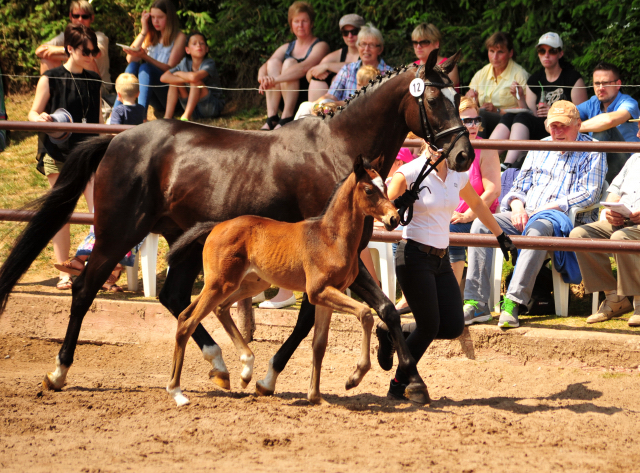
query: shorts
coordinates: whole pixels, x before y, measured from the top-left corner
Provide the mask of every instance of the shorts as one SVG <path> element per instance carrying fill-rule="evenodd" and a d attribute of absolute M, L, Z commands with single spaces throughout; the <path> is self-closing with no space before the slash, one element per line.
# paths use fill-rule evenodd
<path fill-rule="evenodd" d="M 205 97 L 198 102 L 192 116 L 193 119 L 214 118 L 218 117 L 224 108 L 225 102 L 216 95 L 209 91 L 206 97 Z M 183 109 L 186 109 L 188 98 L 179 97 L 180 104 L 182 105 Z"/>
<path fill-rule="evenodd" d="M 44 172 L 45 176 L 52 174 L 59 174 L 62 170 L 64 163 L 56 160 L 47 155 L 43 159 L 44 168 Z"/>
<path fill-rule="evenodd" d="M 520 123 L 524 125 L 529 129 L 530 135 L 529 140 L 540 140 L 550 135 L 546 130 L 544 125 L 545 119 L 541 117 L 537 117 L 532 114 L 527 112 L 521 113 L 505 113 L 500 120 L 500 123 L 504 125 L 511 130 L 513 123 Z"/>

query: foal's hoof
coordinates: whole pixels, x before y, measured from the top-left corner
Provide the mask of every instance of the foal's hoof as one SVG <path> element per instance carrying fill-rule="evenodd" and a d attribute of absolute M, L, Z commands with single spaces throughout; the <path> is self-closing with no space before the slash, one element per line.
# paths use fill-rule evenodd
<path fill-rule="evenodd" d="M 241 379 L 241 385 L 242 389 L 245 389 L 248 385 L 250 381 L 250 379 L 247 381 L 246 381 L 243 379 Z"/>
<path fill-rule="evenodd" d="M 215 384 L 222 388 L 226 390 L 231 390 L 229 375 L 228 373 L 215 370 L 212 369 L 209 373 L 210 380 L 211 378 Z"/>
<path fill-rule="evenodd" d="M 42 386 L 43 390 L 54 391 L 61 391 L 62 387 L 63 386 L 57 386 L 51 381 L 49 377 L 51 373 L 50 373 L 46 375 L 45 376 L 42 382 Z"/>
<path fill-rule="evenodd" d="M 419 383 L 411 383 L 406 387 L 405 392 L 405 397 L 414 403 L 421 405 L 425 405 L 430 403 L 431 401 L 426 385 Z"/>
<path fill-rule="evenodd" d="M 256 394 L 260 396 L 271 396 L 274 394 L 274 390 L 268 388 L 264 386 L 263 382 L 260 380 L 256 382 Z"/>
<path fill-rule="evenodd" d="M 308 400 L 310 404 L 320 406 L 329 405 L 329 403 L 323 398 L 319 395 L 320 396 L 308 396 Z"/>
<path fill-rule="evenodd" d="M 356 387 L 360 384 L 361 379 L 359 379 L 355 377 L 351 377 L 346 381 L 345 385 L 345 389 L 348 390 L 352 389 Z"/>

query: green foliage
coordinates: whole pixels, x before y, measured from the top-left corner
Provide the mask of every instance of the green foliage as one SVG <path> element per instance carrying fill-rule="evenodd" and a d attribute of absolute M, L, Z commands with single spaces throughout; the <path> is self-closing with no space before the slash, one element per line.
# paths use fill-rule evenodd
<path fill-rule="evenodd" d="M 623 72 L 623 83 L 640 84 L 640 49 L 636 37 L 640 16 L 640 0 L 620 0 L 616 2 L 604 2 L 597 0 L 487 0 L 481 3 L 468 0 L 437 2 L 432 0 L 310 0 L 317 14 L 313 32 L 336 49 L 343 44 L 337 26 L 340 16 L 355 11 L 382 30 L 385 40 L 384 58 L 390 65 L 399 65 L 414 60 L 413 51 L 409 43 L 411 30 L 422 21 L 434 23 L 444 33 L 441 48 L 444 55 L 448 56 L 461 49 L 464 57 L 459 66 L 462 83 L 467 84 L 475 72 L 488 62 L 483 41 L 498 29 L 511 33 L 514 39 L 517 62 L 532 73 L 540 67 L 535 47 L 538 38 L 547 31 L 557 31 L 565 43 L 565 56 L 583 75 L 588 84 L 591 80 L 591 69 L 600 59 L 615 63 Z M 293 39 L 287 24 L 287 13 L 291 0 L 177 0 L 176 4 L 184 31 L 200 30 L 208 37 L 212 56 L 217 61 L 225 87 L 257 87 L 257 69 L 278 46 Z M 38 74 L 38 62 L 33 53 L 36 47 L 63 29 L 67 21 L 68 8 L 66 0 L 41 0 L 36 4 L 15 0 L 5 0 L 6 4 L 0 9 L 1 49 L 4 72 L 12 74 Z M 140 13 L 149 3 L 132 0 L 94 0 L 93 5 L 97 12 L 95 28 L 105 32 L 111 41 L 110 55 L 113 77 L 124 69 L 124 54 L 113 42 L 129 43 L 139 27 Z M 258 95 L 252 93 L 246 105 L 259 103 Z M 640 90 L 629 88 L 624 91 L 639 99 Z M 246 92 L 233 97 L 249 97 Z M 12 81 L 13 89 L 20 84 Z M 31 86 L 36 82 L 32 80 L 26 83 Z"/>

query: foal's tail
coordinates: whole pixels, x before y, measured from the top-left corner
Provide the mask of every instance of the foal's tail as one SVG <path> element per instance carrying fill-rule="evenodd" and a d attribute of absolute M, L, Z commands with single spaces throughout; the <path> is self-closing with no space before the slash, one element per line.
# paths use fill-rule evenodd
<path fill-rule="evenodd" d="M 174 266 L 181 262 L 185 257 L 188 249 L 192 243 L 208 235 L 217 223 L 211 222 L 200 222 L 195 225 L 178 238 L 171 246 L 170 250 L 166 257 L 169 266 Z"/>
<path fill-rule="evenodd" d="M 4 310 L 10 293 L 15 285 L 52 238 L 68 221 L 75 207 L 87 184 L 103 158 L 110 143 L 114 136 L 110 134 L 89 139 L 78 144 L 69 155 L 54 187 L 47 194 L 29 204 L 24 208 L 39 209 L 17 240 L 10 254 L 0 269 L 0 315 Z"/>

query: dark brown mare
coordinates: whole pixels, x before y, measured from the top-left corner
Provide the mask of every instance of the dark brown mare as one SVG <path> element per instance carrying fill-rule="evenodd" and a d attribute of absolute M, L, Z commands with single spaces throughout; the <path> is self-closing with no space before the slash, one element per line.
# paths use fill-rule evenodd
<path fill-rule="evenodd" d="M 179 406 L 190 403 L 179 388 L 186 344 L 200 322 L 210 313 L 214 311 L 239 352 L 243 367 L 241 375 L 242 387 L 246 387 L 253 374 L 254 355 L 240 333 L 230 315 L 229 309 L 234 302 L 257 294 L 274 284 L 286 289 L 305 292 L 310 303 L 316 306 L 311 383 L 307 399 L 315 405 L 322 402 L 319 386 L 322 361 L 326 348 L 332 311 L 337 310 L 354 314 L 361 323 L 363 331 L 361 357 L 354 372 L 347 381 L 346 389 L 357 387 L 370 368 L 370 341 L 373 324 L 373 312 L 369 307 L 345 295 L 344 291 L 354 282 L 358 274 L 358 249 L 365 222 L 365 216 L 370 216 L 384 223 L 387 230 L 393 230 L 399 223 L 399 212 L 387 198 L 385 184 L 376 170 L 382 159 L 370 163 L 359 155 L 354 164 L 354 170 L 339 185 L 321 216 L 294 223 L 279 222 L 265 217 L 241 216 L 219 224 L 213 228 L 206 240 L 203 253 L 204 285 L 200 295 L 179 315 L 171 379 L 166 389 Z M 178 241 L 169 256 L 170 264 L 174 262 L 173 253 L 180 253 L 182 245 Z"/>
<path fill-rule="evenodd" d="M 450 131 L 462 127 L 451 82 L 446 75 L 458 61 L 459 53 L 436 68 L 436 49 L 423 67 L 406 66 L 376 80 L 366 88 L 361 89 L 350 103 L 332 117 L 302 119 L 270 133 L 230 130 L 171 120 L 152 121 L 115 136 L 96 137 L 80 144 L 68 158 L 56 185 L 40 202 L 40 210 L 22 233 L 0 271 L 0 302 L 3 309 L 13 287 L 50 240 L 69 218 L 86 184 L 95 171 L 95 246 L 87 267 L 73 283 L 69 325 L 53 372 L 46 375 L 43 385 L 49 389 L 61 389 L 72 362 L 82 322 L 98 291 L 118 261 L 150 232 L 163 234 L 170 246 L 186 231 L 203 222 L 221 222 L 242 215 L 257 215 L 287 222 L 296 222 L 321 213 L 336 183 L 351 170 L 355 156 L 385 156 L 380 175 L 386 177 L 408 132 L 426 137 L 429 130 L 438 134 L 434 144 L 448 150 L 447 164 L 452 170 L 465 171 L 470 167 L 475 154 L 466 135 L 461 138 Z M 407 397 L 417 403 L 429 403 L 428 392 L 402 335 L 399 314 L 360 262 L 358 276 L 350 288 L 376 311 L 389 328 L 397 350 L 400 369 L 408 375 Z M 189 305 L 193 284 L 202 267 L 202 244 L 193 242 L 183 262 L 172 267 L 159 296 L 161 302 L 176 318 Z M 269 386 L 275 386 L 275 376 L 283 370 L 291 355 L 314 325 L 314 308 L 305 298 L 295 327 L 291 335 L 270 361 Z M 224 368 L 220 348 L 200 324 L 192 336 L 216 371 Z M 410 95 L 409 88 L 418 71 L 421 79 L 435 84 L 426 88 L 418 99 Z M 364 248 L 372 234 L 372 221 L 369 217 L 359 247 Z M 417 100 L 424 98 L 423 113 Z"/>

